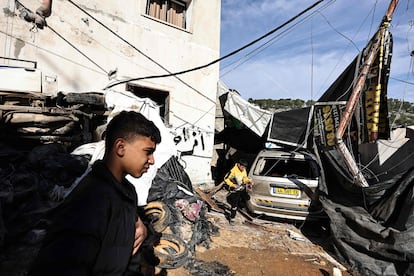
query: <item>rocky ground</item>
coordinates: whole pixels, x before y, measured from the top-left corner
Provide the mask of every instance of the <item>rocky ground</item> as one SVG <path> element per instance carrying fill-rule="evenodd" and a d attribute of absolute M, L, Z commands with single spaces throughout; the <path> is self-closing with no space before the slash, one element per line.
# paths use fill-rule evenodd
<path fill-rule="evenodd" d="M 159 275 L 181 276 L 186 275 L 304 275 L 352 275 L 329 254 L 329 230 L 326 223 L 322 222 L 304 223 L 280 221 L 258 218 L 248 219 L 239 212 L 231 225 L 223 214 L 211 211 L 207 215 L 209 220 L 218 230 L 211 238 L 210 248 L 198 247 L 194 263 L 181 268 L 160 272 Z M 215 197 L 222 200 L 226 192 L 222 189 Z"/>

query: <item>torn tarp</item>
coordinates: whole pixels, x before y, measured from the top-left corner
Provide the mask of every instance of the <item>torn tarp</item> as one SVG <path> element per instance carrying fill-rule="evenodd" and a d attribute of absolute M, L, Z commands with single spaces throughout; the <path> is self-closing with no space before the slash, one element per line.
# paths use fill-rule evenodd
<path fill-rule="evenodd" d="M 352 270 L 364 275 L 414 275 L 414 168 L 404 173 L 398 174 L 387 180 L 368 187 L 360 187 L 353 184 L 353 179 L 346 170 L 340 157 L 331 152 L 325 152 L 323 157 L 325 165 L 323 169 L 326 180 L 321 182 L 320 193 L 320 200 L 330 220 L 333 243 L 336 254 L 342 263 L 349 265 Z"/>
<path fill-rule="evenodd" d="M 171 231 L 186 242 L 191 253 L 194 254 L 196 245 L 203 245 L 208 248 L 210 240 L 210 228 L 206 216 L 207 209 L 193 192 L 192 184 L 182 165 L 178 162 L 177 157 L 172 156 L 157 172 L 149 191 L 148 202 L 160 201 L 165 202 L 172 214 L 172 218 L 168 223 Z"/>
<path fill-rule="evenodd" d="M 245 100 L 236 92 L 227 88 L 226 88 L 224 84 L 220 82 L 219 85 L 219 97 L 224 96 L 222 95 L 227 94 L 227 97 L 223 109 L 235 119 L 242 123 L 245 127 L 249 129 L 261 137 L 264 134 L 269 123 L 272 115 L 272 113 L 266 110 L 264 110 L 252 104 Z"/>
<path fill-rule="evenodd" d="M 333 147 L 325 147 L 317 143 L 319 160 L 322 165 L 322 178 L 319 186 L 320 200 L 330 221 L 333 244 L 336 255 L 343 264 L 347 264 L 352 270 L 363 275 L 414 275 L 414 148 L 414 142 L 411 128 L 407 128 L 405 132 L 400 129 L 394 130 L 396 134 L 404 133 L 405 135 L 390 135 L 393 139 L 385 141 L 392 151 L 384 151 L 384 140 L 374 144 L 360 145 L 359 152 L 363 152 L 362 165 L 362 172 L 370 184 L 370 187 L 361 187 L 354 184 L 354 179 L 348 170 L 340 153 Z"/>

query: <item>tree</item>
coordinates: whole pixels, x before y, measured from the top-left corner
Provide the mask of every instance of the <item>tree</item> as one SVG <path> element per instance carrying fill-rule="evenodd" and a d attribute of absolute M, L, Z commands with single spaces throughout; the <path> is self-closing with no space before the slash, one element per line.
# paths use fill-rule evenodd
<path fill-rule="evenodd" d="M 406 101 L 402 101 L 398 99 L 388 98 L 388 108 L 390 120 L 391 125 L 394 121 L 394 125 L 402 125 L 406 126 L 410 125 L 414 125 L 414 104 Z M 255 99 L 249 98 L 249 102 L 257 105 L 261 108 L 273 112 L 280 110 L 284 110 L 297 109 L 313 105 L 317 101 L 310 100 L 306 101 L 299 99 Z"/>

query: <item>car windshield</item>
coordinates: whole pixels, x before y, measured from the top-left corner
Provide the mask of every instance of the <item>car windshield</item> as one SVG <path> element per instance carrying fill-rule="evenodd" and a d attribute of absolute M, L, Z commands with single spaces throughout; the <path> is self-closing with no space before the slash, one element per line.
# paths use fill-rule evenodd
<path fill-rule="evenodd" d="M 306 179 L 316 179 L 319 175 L 319 171 L 316 162 L 312 160 L 289 159 L 275 158 L 261 158 L 257 163 L 254 173 L 256 175 L 264 176 L 281 177 L 292 177 Z"/>

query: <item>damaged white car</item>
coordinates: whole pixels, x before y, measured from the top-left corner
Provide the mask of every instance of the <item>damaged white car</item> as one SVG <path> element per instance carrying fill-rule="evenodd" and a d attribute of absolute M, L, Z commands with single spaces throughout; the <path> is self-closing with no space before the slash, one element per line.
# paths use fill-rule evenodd
<path fill-rule="evenodd" d="M 247 204 L 249 211 L 255 214 L 279 218 L 295 220 L 304 220 L 308 218 L 313 218 L 322 217 L 323 211 L 318 203 L 317 194 L 318 181 L 320 174 L 319 167 L 315 159 L 309 154 L 305 153 L 284 151 L 277 149 L 265 149 L 258 154 L 249 171 L 249 176 L 253 181 L 254 185 L 248 188 L 248 193 L 250 198 Z"/>

